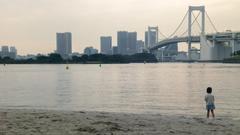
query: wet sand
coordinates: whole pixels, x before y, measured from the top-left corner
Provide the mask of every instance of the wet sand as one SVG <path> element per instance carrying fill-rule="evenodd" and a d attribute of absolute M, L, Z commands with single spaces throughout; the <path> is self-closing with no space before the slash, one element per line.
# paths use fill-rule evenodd
<path fill-rule="evenodd" d="M 224 117 L 213 119 L 208 119 L 198 116 L 175 116 L 156 114 L 132 114 L 118 113 L 96 112 L 74 111 L 59 111 L 37 110 L 0 110 L 0 134 L 3 135 L 60 135 L 78 135 L 82 134 L 84 135 L 93 134 L 120 135 L 124 134 L 129 135 L 133 135 L 144 134 L 149 135 L 153 134 L 160 135 L 173 135 L 171 134 L 182 135 L 190 134 L 195 135 L 240 135 L 240 120 L 233 120 L 229 118 L 224 118 Z"/>

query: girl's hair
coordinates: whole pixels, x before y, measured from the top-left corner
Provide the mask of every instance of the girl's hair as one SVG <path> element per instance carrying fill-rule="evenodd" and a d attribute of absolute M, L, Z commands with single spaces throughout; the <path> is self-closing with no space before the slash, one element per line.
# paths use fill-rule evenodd
<path fill-rule="evenodd" d="M 210 87 L 207 88 L 207 93 L 212 93 L 212 88 Z"/>

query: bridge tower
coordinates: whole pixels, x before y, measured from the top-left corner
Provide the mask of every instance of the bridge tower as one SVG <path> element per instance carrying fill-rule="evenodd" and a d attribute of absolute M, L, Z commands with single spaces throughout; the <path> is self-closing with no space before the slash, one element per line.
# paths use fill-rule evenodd
<path fill-rule="evenodd" d="M 191 47 L 192 47 L 191 45 L 192 41 L 191 42 L 192 38 L 191 40 L 192 34 L 192 12 L 195 11 L 200 11 L 202 16 L 201 23 L 201 36 L 200 34 L 201 39 L 204 39 L 205 37 L 205 6 L 189 6 L 188 15 L 188 54 L 189 60 L 193 59 L 191 57 Z"/>
<path fill-rule="evenodd" d="M 150 27 L 149 25 L 148 29 L 147 38 L 147 48 L 150 47 L 157 45 L 155 44 L 158 43 L 158 36 L 159 30 L 157 26 L 155 27 Z"/>

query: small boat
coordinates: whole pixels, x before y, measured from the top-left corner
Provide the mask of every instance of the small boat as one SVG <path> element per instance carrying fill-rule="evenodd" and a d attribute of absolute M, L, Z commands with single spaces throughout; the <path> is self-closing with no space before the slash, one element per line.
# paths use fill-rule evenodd
<path fill-rule="evenodd" d="M 68 60 L 67 58 L 66 65 L 66 70 L 70 69 L 69 68 L 68 64 Z"/>

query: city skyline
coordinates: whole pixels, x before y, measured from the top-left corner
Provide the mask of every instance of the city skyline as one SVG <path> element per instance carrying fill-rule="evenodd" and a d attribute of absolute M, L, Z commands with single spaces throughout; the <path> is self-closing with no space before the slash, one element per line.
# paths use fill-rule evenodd
<path fill-rule="evenodd" d="M 189 1 L 185 0 L 183 1 L 171 0 L 167 2 L 165 1 L 154 0 L 146 2 L 142 0 L 130 0 L 116 1 L 104 0 L 100 2 L 97 2 L 93 0 L 71 0 L 73 1 L 54 0 L 50 1 L 46 0 L 35 1 L 31 0 L 24 0 L 20 1 L 14 0 L 10 1 L 4 0 L 0 2 L 0 14 L 3 19 L 0 23 L 1 32 L 0 33 L 0 45 L 15 45 L 20 55 L 27 54 L 34 54 L 41 53 L 46 54 L 54 51 L 56 43 L 55 38 L 55 33 L 67 31 L 72 32 L 73 36 L 73 52 L 83 52 L 83 49 L 88 46 L 92 46 L 100 51 L 100 36 L 108 35 L 112 36 L 112 43 L 115 47 L 117 43 L 117 31 L 136 31 L 138 34 L 138 40 L 144 40 L 144 33 L 148 26 L 158 26 L 160 31 L 167 35 L 169 35 L 174 30 L 184 14 L 186 12 L 189 5 L 205 5 L 208 12 L 220 32 L 229 29 L 236 30 L 240 30 L 240 25 L 238 24 L 240 18 L 235 17 L 235 13 L 239 11 L 238 6 L 240 1 L 236 0 L 225 1 L 219 0 L 206 1 L 202 0 Z"/>

